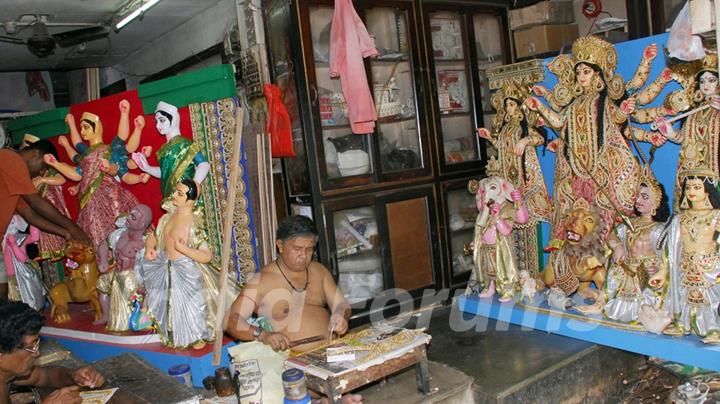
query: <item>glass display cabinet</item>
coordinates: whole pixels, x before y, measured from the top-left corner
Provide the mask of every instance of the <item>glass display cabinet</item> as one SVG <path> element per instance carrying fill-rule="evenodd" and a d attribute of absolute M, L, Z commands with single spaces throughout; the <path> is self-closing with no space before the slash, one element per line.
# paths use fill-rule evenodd
<path fill-rule="evenodd" d="M 341 79 L 330 77 L 330 40 L 333 11 L 332 1 L 301 2 L 300 27 L 307 27 L 310 40 L 305 52 L 311 109 L 317 122 L 314 143 L 319 159 L 320 191 L 381 183 L 401 178 L 429 175 L 427 144 L 420 139 L 427 135 L 418 112 L 418 89 L 420 84 L 416 77 L 417 55 L 412 51 L 417 48 L 414 33 L 408 29 L 414 24 L 410 2 L 365 2 L 358 12 L 362 16 L 369 33 L 374 39 L 379 55 L 365 61 L 369 88 L 373 96 L 378 118 L 374 132 L 370 134 L 352 134 L 347 109 L 347 101 L 343 93 Z"/>
<path fill-rule="evenodd" d="M 330 77 L 330 39 L 334 9 L 332 0 L 269 0 L 264 10 L 273 80 L 281 86 L 291 118 L 296 157 L 282 159 L 287 205 L 295 205 L 293 211 L 311 214 L 319 228 L 318 259 L 332 271 L 344 295 L 352 302 L 356 316 L 367 314 L 373 299 L 399 287 L 417 298 L 424 289 L 457 286 L 467 280 L 472 259 L 460 253 L 472 238 L 474 219 L 474 196 L 467 191 L 467 180 L 481 177 L 488 152 L 479 140 L 474 129 L 491 115 L 485 73 L 488 68 L 509 62 L 508 34 L 505 8 L 407 0 L 357 0 L 352 3 L 374 41 L 379 55 L 364 60 L 366 76 L 378 117 L 373 133 L 352 134 L 341 80 Z"/>
<path fill-rule="evenodd" d="M 451 286 L 457 286 L 467 281 L 473 266 L 473 260 L 469 246 L 473 240 L 475 220 L 478 212 L 476 206 L 475 195 L 468 191 L 468 183 L 471 178 L 444 182 L 442 195 L 446 217 L 448 217 L 447 225 L 448 253 L 450 264 L 450 270 L 449 277 Z"/>
<path fill-rule="evenodd" d="M 486 76 L 487 69 L 511 62 L 508 49 L 509 35 L 504 8 L 497 8 L 459 5 L 444 3 L 423 4 L 423 16 L 429 39 L 428 50 L 431 67 L 431 82 L 433 109 L 438 137 L 438 151 L 441 175 L 461 171 L 482 172 L 487 159 L 486 143 L 478 138 L 475 128 L 489 124 L 493 113 L 490 104 L 490 94 Z"/>

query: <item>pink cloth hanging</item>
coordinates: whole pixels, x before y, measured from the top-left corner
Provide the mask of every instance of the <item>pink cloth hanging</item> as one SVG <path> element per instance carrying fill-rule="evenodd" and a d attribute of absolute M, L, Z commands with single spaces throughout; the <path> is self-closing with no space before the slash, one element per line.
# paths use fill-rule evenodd
<path fill-rule="evenodd" d="M 358 134 L 368 134 L 373 132 L 377 115 L 372 96 L 368 85 L 363 58 L 378 55 L 373 39 L 368 33 L 366 28 L 354 9 L 351 0 L 335 0 L 330 39 L 330 77 L 340 77 L 343 93 L 347 104 L 348 114 L 352 132 Z"/>

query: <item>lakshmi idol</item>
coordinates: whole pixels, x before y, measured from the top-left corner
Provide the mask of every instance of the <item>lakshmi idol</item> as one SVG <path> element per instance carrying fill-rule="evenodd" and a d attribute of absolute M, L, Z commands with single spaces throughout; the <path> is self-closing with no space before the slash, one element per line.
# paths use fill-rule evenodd
<path fill-rule="evenodd" d="M 510 82 L 493 94 L 492 103 L 497 112 L 493 121 L 494 133 L 485 128 L 477 128 L 479 137 L 487 139 L 497 151 L 497 160 L 489 162 L 486 171 L 490 171 L 490 166 L 497 164 L 499 168 L 498 176 L 507 181 L 524 196 L 523 199 L 529 213 L 529 220 L 523 224 L 515 224 L 515 249 L 514 254 L 517 258 L 520 270 L 525 269 L 534 277 L 538 271 L 537 235 L 536 226 L 539 221 L 549 222 L 551 214 L 550 202 L 535 148 L 545 143 L 545 137 L 533 126 L 540 123 L 536 113 L 528 114 L 520 107 L 529 94 L 526 87 L 515 82 Z"/>
<path fill-rule="evenodd" d="M 79 182 L 77 188 L 71 188 L 71 193 L 77 193 L 79 197 L 80 210 L 78 218 L 78 224 L 90 237 L 96 252 L 101 243 L 105 243 L 110 233 L 115 230 L 115 219 L 120 215 L 128 212 L 133 207 L 139 203 L 135 196 L 121 186 L 111 173 L 107 172 L 107 161 L 113 161 L 113 151 L 109 145 L 103 143 L 103 126 L 99 116 L 85 111 L 81 116 L 79 133 L 72 114 L 67 114 L 66 119 L 75 149 L 79 152 L 74 159 L 80 165 L 76 167 L 47 157 L 46 162 L 65 177 L 73 181 Z M 82 142 L 87 141 L 89 146 Z"/>

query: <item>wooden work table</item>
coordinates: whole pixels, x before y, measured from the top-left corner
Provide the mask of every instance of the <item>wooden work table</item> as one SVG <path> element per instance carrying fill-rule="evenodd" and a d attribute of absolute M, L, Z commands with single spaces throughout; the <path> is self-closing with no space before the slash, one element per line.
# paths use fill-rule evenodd
<path fill-rule="evenodd" d="M 156 404 L 181 402 L 201 397 L 199 391 L 179 383 L 175 379 L 151 365 L 134 353 L 128 353 L 111 357 L 90 364 L 104 375 L 106 382 L 101 389 L 119 388 L 108 403 L 112 404 Z M 38 359 L 40 366 L 63 366 L 73 369 L 89 365 L 53 341 L 43 340 L 41 347 L 42 354 Z M 55 389 L 39 389 L 39 394 L 44 397 Z"/>

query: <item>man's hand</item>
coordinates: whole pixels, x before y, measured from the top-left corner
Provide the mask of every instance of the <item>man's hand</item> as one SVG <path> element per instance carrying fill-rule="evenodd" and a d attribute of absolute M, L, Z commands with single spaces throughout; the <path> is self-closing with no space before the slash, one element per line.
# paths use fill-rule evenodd
<path fill-rule="evenodd" d="M 79 241 L 85 244 L 92 245 L 92 242 L 90 238 L 82 229 L 77 226 L 73 226 L 75 227 L 68 229 L 68 234 L 65 238 L 68 240 L 74 240 Z"/>
<path fill-rule="evenodd" d="M 37 177 L 33 177 L 31 181 L 32 181 L 34 187 L 37 189 L 44 183 L 45 179 L 45 177 L 39 176 L 35 176 Z"/>
<path fill-rule="evenodd" d="M 86 387 L 93 389 L 102 386 L 105 382 L 104 376 L 98 371 L 94 368 L 90 366 L 86 366 L 78 369 L 73 372 L 72 375 L 73 382 L 79 386 Z"/>
<path fill-rule="evenodd" d="M 272 332 L 263 330 L 259 337 L 260 341 L 267 345 L 270 345 L 272 349 L 276 351 L 280 351 L 289 349 L 290 345 L 290 341 L 285 335 L 280 332 Z"/>
<path fill-rule="evenodd" d="M 42 402 L 44 404 L 79 404 L 83 402 L 79 395 L 79 386 L 69 386 L 56 390 L 46 397 Z"/>
<path fill-rule="evenodd" d="M 332 314 L 329 321 L 329 330 L 331 329 L 339 335 L 344 335 L 348 330 L 348 325 L 347 321 L 343 315 L 339 314 Z"/>

